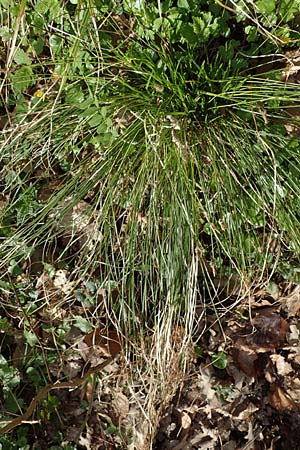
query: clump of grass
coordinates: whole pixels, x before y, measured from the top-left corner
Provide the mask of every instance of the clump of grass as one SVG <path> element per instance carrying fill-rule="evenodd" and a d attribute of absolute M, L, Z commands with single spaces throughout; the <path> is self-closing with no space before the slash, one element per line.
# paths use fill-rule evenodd
<path fill-rule="evenodd" d="M 104 307 L 106 314 L 121 334 L 126 336 L 129 350 L 136 352 L 140 377 L 149 380 L 146 390 L 148 395 L 141 404 L 150 422 L 155 422 L 153 405 L 159 398 L 168 397 L 169 382 L 174 373 L 179 381 L 187 363 L 189 344 L 197 327 L 195 309 L 204 300 L 214 306 L 218 299 L 218 285 L 222 279 L 234 276 L 241 288 L 269 281 L 276 271 L 276 266 L 282 254 L 291 254 L 298 259 L 300 245 L 298 203 L 299 194 L 298 141 L 284 130 L 288 109 L 298 106 L 298 86 L 280 81 L 279 71 L 258 76 L 253 68 L 241 70 L 229 62 L 225 63 L 218 51 L 204 52 L 197 58 L 197 49 L 189 45 L 171 45 L 162 39 L 160 45 L 127 35 L 112 22 L 107 26 L 109 15 L 100 32 L 96 25 L 98 39 L 94 54 L 94 66 L 78 77 L 68 71 L 78 54 L 90 48 L 85 39 L 76 39 L 61 78 L 53 92 L 17 116 L 18 122 L 4 130 L 0 154 L 3 196 L 0 267 L 4 274 L 17 266 L 30 275 L 30 262 L 38 248 L 42 250 L 42 263 L 66 269 L 73 280 L 97 280 L 99 288 L 108 290 Z M 104 46 L 99 38 L 102 30 L 105 36 L 116 32 L 117 42 L 107 39 Z M 95 30 L 95 15 L 86 13 L 82 26 L 86 29 L 89 18 Z M 174 338 L 177 330 L 181 330 L 179 338 Z M 97 318 L 91 324 L 97 326 Z"/>
<path fill-rule="evenodd" d="M 98 89 L 92 97 L 87 90 L 80 105 L 63 103 L 53 109 L 51 104 L 35 119 L 31 120 L 32 112 L 12 133 L 8 132 L 3 151 L 5 192 L 11 192 L 5 218 L 8 222 L 22 203 L 23 211 L 13 228 L 9 223 L 13 236 L 4 239 L 3 248 L 8 253 L 2 264 L 16 256 L 15 242 L 42 244 L 46 240 L 59 238 L 66 216 L 79 201 L 89 199 L 91 217 L 96 221 L 102 240 L 87 257 L 84 271 L 92 273 L 99 263 L 107 278 L 126 279 L 132 277 L 133 287 L 143 267 L 143 275 L 163 273 L 166 281 L 171 270 L 174 280 L 185 280 L 182 271 L 198 246 L 203 256 L 219 269 L 217 260 L 250 278 L 263 267 L 267 242 L 276 237 L 288 246 L 292 240 L 294 250 L 299 249 L 299 237 L 293 223 L 296 219 L 295 199 L 297 195 L 295 156 L 298 141 L 284 131 L 285 112 L 297 99 L 297 89 L 282 82 L 265 78 L 245 77 L 223 73 L 224 79 L 212 80 L 211 75 L 218 66 L 218 60 L 199 67 L 195 62 L 193 69 L 200 81 L 191 80 L 184 64 L 174 63 L 171 55 L 156 48 L 157 61 L 162 61 L 166 71 L 160 72 L 152 59 L 154 48 L 146 48 L 145 58 L 134 58 L 128 51 L 124 56 L 118 51 L 100 80 Z M 51 178 L 52 173 L 59 179 L 58 186 L 44 204 L 32 199 Z M 39 165 L 43 173 L 31 182 L 32 172 Z M 92 74 L 84 80 L 87 86 L 97 82 Z M 289 161 L 294 171 L 285 171 Z M 76 83 L 68 89 L 77 90 Z M 25 204 L 28 196 L 28 213 Z M 128 290 L 127 280 L 123 289 Z"/>

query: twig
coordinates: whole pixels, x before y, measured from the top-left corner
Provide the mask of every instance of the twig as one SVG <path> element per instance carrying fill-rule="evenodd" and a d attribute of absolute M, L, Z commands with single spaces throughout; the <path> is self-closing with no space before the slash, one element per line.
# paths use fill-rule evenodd
<path fill-rule="evenodd" d="M 0 429 L 0 435 L 2 435 L 9 432 L 18 426 L 28 421 L 39 402 L 47 395 L 49 391 L 56 389 L 75 388 L 80 386 L 88 379 L 90 375 L 94 374 L 100 371 L 110 364 L 115 357 L 111 357 L 94 367 L 90 368 L 82 377 L 80 376 L 76 377 L 72 380 L 63 382 L 50 383 L 40 390 L 36 397 L 33 398 L 30 404 L 25 413 L 19 416 L 12 420 L 6 425 Z"/>

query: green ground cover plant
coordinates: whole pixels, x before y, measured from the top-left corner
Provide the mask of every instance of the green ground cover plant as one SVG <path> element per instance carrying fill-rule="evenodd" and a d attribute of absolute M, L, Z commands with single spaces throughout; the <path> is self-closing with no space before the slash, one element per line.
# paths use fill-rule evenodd
<path fill-rule="evenodd" d="M 250 289 L 263 286 L 273 289 L 282 278 L 298 284 L 300 239 L 299 216 L 299 84 L 292 76 L 299 39 L 299 1 L 219 1 L 195 0 L 135 1 L 67 0 L 19 1 L 1 0 L 1 135 L 0 168 L 1 200 L 0 259 L 2 304 L 0 321 L 3 355 L 0 364 L 4 403 L 1 419 L 4 423 L 27 407 L 23 393 L 33 381 L 36 392 L 54 378 L 48 367 L 57 362 L 67 349 L 70 330 L 75 328 L 85 335 L 96 329 L 101 321 L 114 326 L 123 338 L 124 352 L 132 357 L 147 383 L 148 395 L 143 405 L 150 422 L 155 420 L 153 398 L 168 398 L 170 377 L 185 370 L 189 344 L 205 314 L 205 308 L 213 308 L 222 314 L 235 305 L 235 300 L 227 301 L 234 291 L 245 296 Z M 32 437 L 28 426 L 12 432 L 14 437 L 1 437 L 3 448 L 31 448 Z M 40 421 L 49 421 L 57 409 L 56 398 L 48 397 L 40 408 Z M 19 319 L 23 353 L 17 365 L 13 360 L 14 330 Z M 57 423 L 58 434 L 50 445 L 61 445 L 63 426 Z M 174 329 L 181 331 L 180 344 L 174 338 Z M 58 303 L 61 314 L 53 313 Z M 148 433 L 153 440 L 155 426 Z M 197 317 L 199 304 L 203 312 Z"/>

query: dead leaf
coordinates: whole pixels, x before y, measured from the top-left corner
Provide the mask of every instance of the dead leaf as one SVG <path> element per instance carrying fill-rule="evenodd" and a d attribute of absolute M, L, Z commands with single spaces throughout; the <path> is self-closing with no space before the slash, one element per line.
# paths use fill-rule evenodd
<path fill-rule="evenodd" d="M 299 342 L 299 332 L 298 328 L 295 324 L 291 324 L 290 327 L 290 333 L 288 333 L 287 340 L 290 345 L 293 345 Z"/>
<path fill-rule="evenodd" d="M 300 308 L 300 285 L 297 285 L 288 296 L 282 298 L 281 301 L 282 305 L 286 308 L 288 315 L 288 317 L 293 317 L 298 315 Z"/>
<path fill-rule="evenodd" d="M 296 377 L 297 378 L 292 379 L 290 378 L 288 379 L 286 384 L 287 386 L 287 392 L 289 396 L 292 400 L 298 407 L 299 409 L 300 399 L 300 379 Z"/>
<path fill-rule="evenodd" d="M 103 339 L 106 339 L 107 344 L 109 352 L 112 357 L 116 356 L 121 350 L 121 343 L 120 338 L 118 334 L 115 330 L 108 330 L 107 335 L 108 336 Z"/>
<path fill-rule="evenodd" d="M 12 355 L 11 360 L 12 365 L 17 368 L 19 368 L 22 364 L 26 350 L 24 335 L 20 330 L 14 329 L 14 338 L 15 348 Z"/>
<path fill-rule="evenodd" d="M 190 428 L 191 424 L 192 423 L 191 418 L 187 412 L 183 411 L 181 413 L 181 427 L 184 429 L 186 429 Z"/>
<path fill-rule="evenodd" d="M 114 409 L 115 410 L 120 423 L 126 418 L 129 412 L 129 401 L 127 397 L 121 392 L 116 392 L 114 396 L 112 401 L 112 405 Z"/>
<path fill-rule="evenodd" d="M 87 450 L 92 450 L 92 429 L 91 431 L 90 427 L 86 426 L 85 428 L 85 432 L 84 436 L 81 432 L 78 442 L 78 443 Z"/>
<path fill-rule="evenodd" d="M 265 376 L 266 382 L 267 380 L 269 384 L 275 383 L 276 379 L 275 375 L 274 377 L 268 370 L 265 372 Z"/>
<path fill-rule="evenodd" d="M 287 334 L 289 330 L 289 326 L 287 321 L 283 318 L 276 312 L 269 308 L 263 311 L 261 309 L 259 312 L 254 318 L 252 323 L 256 329 L 256 333 L 255 333 L 247 339 L 248 344 L 252 343 L 255 345 L 260 345 L 266 348 L 266 344 L 271 346 L 278 346 L 284 342 Z"/>
<path fill-rule="evenodd" d="M 89 381 L 84 388 L 84 393 L 86 397 L 88 403 L 91 404 L 93 400 L 94 396 L 95 387 L 93 382 Z M 84 398 L 84 395 L 82 395 L 82 398 Z"/>
<path fill-rule="evenodd" d="M 53 282 L 54 287 L 61 291 L 65 294 L 69 294 L 73 291 L 74 283 L 75 282 L 72 282 L 68 281 L 68 276 L 69 274 L 67 270 L 62 270 L 62 269 L 56 271 Z"/>
<path fill-rule="evenodd" d="M 287 409 L 290 410 L 294 409 L 294 403 L 286 394 L 283 389 L 278 386 L 271 386 L 271 391 L 269 396 L 269 400 L 272 407 L 278 410 L 283 410 Z"/>
<path fill-rule="evenodd" d="M 98 350 L 102 355 L 115 357 L 119 353 L 121 349 L 121 342 L 118 334 L 115 330 L 109 329 L 110 330 L 96 328 L 84 337 L 84 343 L 91 349 L 97 346 Z"/>
<path fill-rule="evenodd" d="M 199 384 L 200 390 L 205 401 L 206 401 L 211 405 L 216 402 L 217 399 L 215 390 L 213 389 L 212 388 L 212 377 L 211 370 L 210 366 L 205 368 L 201 368 L 200 371 L 200 380 Z"/>
<path fill-rule="evenodd" d="M 232 357 L 234 361 L 241 371 L 242 370 L 247 376 L 254 377 L 257 373 L 257 369 L 256 364 L 258 357 L 256 351 L 245 345 L 236 345 L 232 350 Z"/>
<path fill-rule="evenodd" d="M 288 359 L 296 364 L 300 366 L 300 346 L 295 346 L 290 348 L 291 353 L 288 355 Z"/>
<path fill-rule="evenodd" d="M 282 376 L 286 376 L 293 372 L 293 370 L 292 365 L 285 361 L 285 358 L 281 355 L 275 354 L 270 356 L 270 359 L 275 363 L 276 367 L 277 373 Z"/>
<path fill-rule="evenodd" d="M 241 397 L 243 398 L 237 400 L 236 405 L 232 411 L 232 415 L 235 419 L 240 420 L 244 422 L 246 421 L 248 422 L 251 418 L 254 412 L 256 412 L 259 408 L 246 398 Z"/>

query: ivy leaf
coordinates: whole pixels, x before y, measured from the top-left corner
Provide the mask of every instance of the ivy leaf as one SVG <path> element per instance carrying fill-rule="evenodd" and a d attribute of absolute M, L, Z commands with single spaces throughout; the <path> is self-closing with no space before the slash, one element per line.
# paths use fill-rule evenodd
<path fill-rule="evenodd" d="M 225 353 L 223 352 L 219 352 L 212 355 L 212 363 L 216 368 L 221 369 L 225 369 L 227 365 L 227 357 Z"/>
<path fill-rule="evenodd" d="M 117 432 L 118 429 L 117 428 L 114 424 L 111 423 L 104 431 L 105 434 L 107 435 L 111 435 Z"/>
<path fill-rule="evenodd" d="M 31 331 L 23 330 L 24 337 L 26 341 L 29 345 L 31 347 L 35 346 L 38 342 L 38 338 L 37 338 L 36 334 Z"/>
<path fill-rule="evenodd" d="M 89 333 L 91 330 L 92 332 L 92 326 L 88 320 L 80 316 L 75 316 L 75 321 L 74 326 L 84 333 Z"/>
<path fill-rule="evenodd" d="M 56 35 L 51 35 L 49 39 L 49 42 L 50 48 L 55 56 L 60 50 L 63 42 L 62 38 Z"/>
<path fill-rule="evenodd" d="M 11 389 L 18 385 L 20 382 L 20 376 L 18 371 L 14 367 L 10 367 L 7 362 L 5 358 L 1 355 L 0 356 L 0 378 L 3 389 L 5 399 L 6 398 L 9 391 Z"/>

